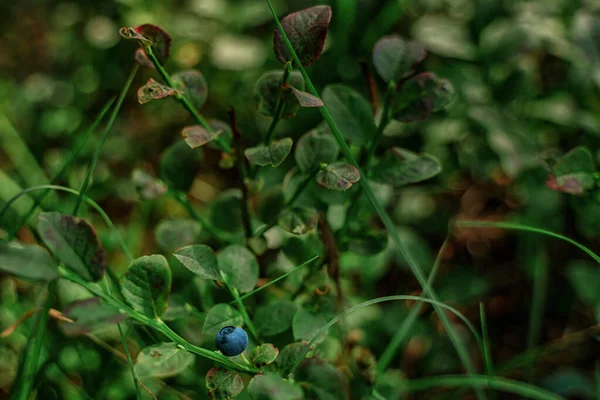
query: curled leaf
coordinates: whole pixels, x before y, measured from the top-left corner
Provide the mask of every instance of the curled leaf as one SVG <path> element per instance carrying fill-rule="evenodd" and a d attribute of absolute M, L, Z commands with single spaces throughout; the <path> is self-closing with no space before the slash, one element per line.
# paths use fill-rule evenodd
<path fill-rule="evenodd" d="M 211 142 L 217 138 L 223 131 L 222 130 L 214 131 L 210 132 L 204 128 L 198 125 L 194 125 L 183 128 L 181 133 L 183 137 L 186 144 L 192 149 L 199 147 Z"/>
<path fill-rule="evenodd" d="M 283 85 L 284 90 L 290 90 L 296 98 L 301 107 L 307 107 L 305 108 L 316 107 L 321 107 L 324 105 L 323 101 L 319 98 L 309 93 L 299 90 L 292 86 L 288 84 Z"/>
<path fill-rule="evenodd" d="M 179 94 L 179 91 L 170 87 L 161 84 L 154 80 L 155 79 L 150 78 L 144 86 L 140 87 L 137 92 L 138 100 L 140 104 L 144 104 L 149 102 L 153 100 L 161 99 L 169 96 L 173 96 Z"/>

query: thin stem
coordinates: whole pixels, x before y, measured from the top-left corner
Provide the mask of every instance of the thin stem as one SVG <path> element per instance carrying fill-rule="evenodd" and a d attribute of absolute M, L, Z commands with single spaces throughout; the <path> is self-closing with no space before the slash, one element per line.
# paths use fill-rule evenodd
<path fill-rule="evenodd" d="M 88 167 L 84 181 L 80 190 L 80 195 L 77 200 L 73 213 L 73 216 L 77 216 L 80 207 L 84 196 L 87 191 L 92 174 L 99 159 L 102 148 L 113 126 L 125 97 L 138 70 L 139 66 L 136 62 L 125 84 L 122 89 L 116 104 L 110 116 L 109 120 L 102 137 L 98 145 L 91 161 Z"/>
<path fill-rule="evenodd" d="M 536 254 L 532 258 L 534 265 L 533 288 L 527 339 L 527 349 L 533 348 L 539 344 L 543 325 L 543 318 L 548 286 L 548 261 L 543 250 L 543 244 L 539 242 L 538 238 L 534 238 L 537 242 L 532 250 L 532 254 Z M 531 368 L 529 372 L 529 382 L 534 380 L 535 369 Z"/>
<path fill-rule="evenodd" d="M 187 110 L 197 123 L 210 132 L 214 132 L 214 128 L 208 123 L 196 109 L 189 99 L 182 93 L 178 93 L 173 97 Z M 168 86 L 172 88 L 176 87 L 170 76 L 163 66 L 154 54 L 151 46 L 145 44 L 144 48 L 147 55 L 152 62 L 161 77 Z M 222 150 L 229 154 L 232 154 L 232 150 L 228 143 L 226 143 L 219 135 L 213 140 L 221 146 Z"/>
<path fill-rule="evenodd" d="M 485 365 L 485 369 L 488 377 L 491 377 L 495 375 L 495 370 L 492 357 L 490 346 L 488 330 L 487 321 L 483 302 L 480 302 L 480 316 L 481 326 L 483 345 L 483 354 Z M 496 398 L 496 393 L 492 393 L 492 398 Z"/>
<path fill-rule="evenodd" d="M 228 113 L 233 134 L 236 145 L 236 154 L 235 158 L 238 170 L 241 178 L 240 181 L 240 187 L 242 194 L 241 203 L 242 221 L 246 239 L 252 238 L 252 232 L 249 205 L 249 197 L 248 188 L 246 185 L 246 181 L 248 174 L 244 159 L 244 152 L 241 134 L 237 125 L 235 110 L 231 107 Z"/>
<path fill-rule="evenodd" d="M 320 167 L 314 168 L 300 184 L 299 184 L 291 198 L 286 202 L 286 206 L 293 206 L 293 205 L 303 192 L 314 179 L 318 172 L 323 169 L 323 165 Z"/>
<path fill-rule="evenodd" d="M 260 344 L 258 335 L 243 303 L 240 297 L 239 292 L 235 287 L 231 286 L 227 277 L 222 271 L 221 274 L 222 278 L 225 285 L 231 294 L 238 306 L 238 308 L 244 320 L 245 324 L 254 340 Z"/>
<path fill-rule="evenodd" d="M 69 158 L 65 161 L 57 174 L 50 180 L 50 184 L 55 184 L 60 180 L 69 169 L 87 142 L 92 133 L 95 131 L 98 125 L 102 120 L 116 99 L 114 98 L 108 101 L 101 111 L 99 115 L 86 132 L 77 146 L 72 152 Z M 12 231 L 8 234 L 8 240 L 11 240 L 21 228 L 29 219 L 40 205 L 43 200 L 51 191 L 51 189 L 47 189 L 38 196 L 33 198 L 34 203 L 29 210 L 20 220 Z"/>
<path fill-rule="evenodd" d="M 273 120 L 272 120 L 265 138 L 265 143 L 267 146 L 271 144 L 273 140 L 275 133 L 277 127 L 283 115 L 283 111 L 285 110 L 285 102 L 283 98 L 281 87 L 280 89 L 276 103 L 276 109 L 275 114 Z M 290 82 L 292 67 L 290 61 L 284 65 L 284 70 L 282 78 L 282 87 Z"/>

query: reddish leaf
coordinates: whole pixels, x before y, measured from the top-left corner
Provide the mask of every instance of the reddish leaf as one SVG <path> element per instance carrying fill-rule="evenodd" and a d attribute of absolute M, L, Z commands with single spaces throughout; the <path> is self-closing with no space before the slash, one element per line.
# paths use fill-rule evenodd
<path fill-rule="evenodd" d="M 155 69 L 155 67 L 151 60 L 148 57 L 145 52 L 143 48 L 138 48 L 135 53 L 134 57 L 136 61 L 139 64 L 144 67 Z"/>
<path fill-rule="evenodd" d="M 344 191 L 348 189 L 360 179 L 360 173 L 354 166 L 341 162 L 337 162 L 327 166 L 325 170 L 319 171 L 316 178 L 319 185 L 328 189 L 339 191 Z"/>
<path fill-rule="evenodd" d="M 149 24 L 145 24 L 135 27 L 134 31 L 150 41 L 153 52 L 158 60 L 162 63 L 166 62 L 169 57 L 171 45 L 171 38 L 169 34 L 161 28 L 155 25 Z"/>
<path fill-rule="evenodd" d="M 144 86 L 140 87 L 137 93 L 139 103 L 144 104 L 154 100 L 176 95 L 181 92 L 167 86 L 161 84 L 154 80 L 155 79 L 150 78 Z"/>
<path fill-rule="evenodd" d="M 182 133 L 181 133 L 186 143 L 189 147 L 193 149 L 204 145 L 212 141 L 217 137 L 223 132 L 222 130 L 210 132 L 204 128 L 198 125 L 194 125 L 183 128 Z"/>
<path fill-rule="evenodd" d="M 287 90 L 291 90 L 301 107 L 321 107 L 324 105 L 322 100 L 316 97 L 311 94 L 297 89 L 289 84 L 285 84 L 283 87 Z"/>

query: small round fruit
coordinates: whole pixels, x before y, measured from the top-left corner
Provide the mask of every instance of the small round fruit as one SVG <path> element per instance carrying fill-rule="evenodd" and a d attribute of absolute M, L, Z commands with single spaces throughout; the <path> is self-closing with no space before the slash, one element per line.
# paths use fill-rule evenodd
<path fill-rule="evenodd" d="M 221 351 L 223 355 L 232 357 L 240 354 L 245 350 L 248 344 L 248 335 L 244 329 L 231 326 L 226 326 L 217 333 L 215 340 L 215 345 L 217 349 Z"/>

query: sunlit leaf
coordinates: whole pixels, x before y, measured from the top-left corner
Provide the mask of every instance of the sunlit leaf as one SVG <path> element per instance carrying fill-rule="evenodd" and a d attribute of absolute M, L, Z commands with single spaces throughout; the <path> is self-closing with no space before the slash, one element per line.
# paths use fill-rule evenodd
<path fill-rule="evenodd" d="M 221 368 L 211 368 L 206 375 L 206 386 L 209 390 L 210 398 L 214 400 L 229 400 L 236 397 L 243 389 L 244 387 L 242 379 L 235 371 L 231 371 Z"/>
<path fill-rule="evenodd" d="M 27 245 L 15 243 L 9 243 L 5 241 L 0 241 L 0 270 L 11 274 L 20 278 L 35 280 L 50 281 L 58 277 L 57 266 L 52 258 L 42 247 L 35 245 Z"/>
<path fill-rule="evenodd" d="M 229 245 L 219 252 L 217 257 L 220 270 L 227 275 L 230 283 L 242 293 L 246 293 L 254 289 L 258 280 L 259 268 L 258 262 L 252 252 L 245 247 L 240 245 Z"/>
<path fill-rule="evenodd" d="M 375 121 L 373 117 L 371 106 L 359 93 L 349 87 L 339 84 L 330 84 L 323 89 L 322 97 L 324 102 L 327 106 L 333 120 L 343 135 L 355 145 L 362 146 L 375 135 L 376 128 Z"/>
<path fill-rule="evenodd" d="M 448 80 L 438 78 L 437 76 L 429 72 L 425 72 L 409 79 L 401 86 L 400 90 L 394 97 L 392 104 L 392 112 L 393 118 L 401 122 L 410 122 L 423 120 L 433 113 L 444 109 L 454 99 L 454 89 Z"/>
<path fill-rule="evenodd" d="M 194 355 L 182 349 L 175 343 L 164 343 L 144 348 L 138 355 L 134 367 L 135 374 L 138 379 L 149 378 L 155 378 L 162 379 L 175 376 L 186 370 L 194 362 Z"/>
<path fill-rule="evenodd" d="M 299 111 L 300 105 L 298 100 L 291 90 L 283 90 L 283 71 L 277 71 L 270 71 L 263 74 L 258 80 L 255 85 L 254 94 L 258 107 L 258 112 L 269 117 L 274 117 L 277 109 L 277 102 L 280 97 L 284 103 L 283 118 L 291 118 Z M 289 85 L 299 90 L 305 90 L 304 80 L 299 72 L 291 71 L 289 78 Z"/>
<path fill-rule="evenodd" d="M 261 335 L 270 336 L 276 335 L 282 333 L 291 328 L 294 315 L 297 309 L 294 302 L 287 300 L 280 300 L 258 308 L 255 313 L 254 320 L 255 327 Z"/>
<path fill-rule="evenodd" d="M 204 279 L 211 279 L 216 280 L 221 279 L 217 259 L 215 254 L 209 246 L 199 244 L 183 247 L 177 250 L 174 255 L 187 269 Z"/>
<path fill-rule="evenodd" d="M 168 297 L 170 292 L 172 276 L 171 271 L 166 258 L 161 255 L 151 255 L 138 258 L 129 265 L 124 277 L 122 279 L 122 295 L 132 308 L 150 317 L 160 316 L 165 312 L 168 305 Z"/>
<path fill-rule="evenodd" d="M 317 183 L 321 186 L 328 189 L 339 191 L 343 191 L 347 190 L 361 178 L 358 169 L 352 165 L 341 162 L 337 162 L 329 165 L 324 169 L 318 172 L 316 178 Z"/>
<path fill-rule="evenodd" d="M 243 318 L 240 313 L 227 304 L 216 304 L 209 311 L 204 322 L 203 328 L 203 332 L 205 335 L 214 336 L 223 328 L 227 326 L 233 326 L 240 327 L 243 323 Z"/>
<path fill-rule="evenodd" d="M 250 356 L 250 361 L 254 364 L 258 366 L 262 366 L 267 365 L 273 363 L 279 354 L 279 350 L 271 343 L 266 343 L 256 347 L 251 351 Z"/>
<path fill-rule="evenodd" d="M 94 228 L 83 219 L 61 214 L 57 212 L 47 212 L 39 215 L 37 229 L 40 236 L 46 245 L 59 260 L 85 280 L 90 281 L 97 281 L 104 275 L 106 264 L 106 254 L 98 239 Z"/>
<path fill-rule="evenodd" d="M 289 14 L 280 21 L 284 30 L 300 60 L 301 64 L 305 66 L 312 64 L 318 59 L 322 52 L 332 14 L 330 6 L 316 6 Z M 280 62 L 285 63 L 293 59 L 284 41 L 280 31 L 276 29 L 274 35 L 274 49 L 276 57 Z"/>
<path fill-rule="evenodd" d="M 442 170 L 442 166 L 436 158 L 427 154 L 417 154 L 405 149 L 394 147 L 383 155 L 379 161 L 373 169 L 372 180 L 376 182 L 384 183 L 396 186 L 401 186 L 426 180 L 438 175 Z"/>
<path fill-rule="evenodd" d="M 77 301 L 68 305 L 62 312 L 63 316 L 74 322 L 61 321 L 61 326 L 66 335 L 79 335 L 104 329 L 125 319 L 127 315 L 114 308 L 103 303 L 101 299 L 97 297 L 93 297 L 88 299 Z"/>
<path fill-rule="evenodd" d="M 293 143 L 292 138 L 285 138 L 268 145 L 261 145 L 249 148 L 244 151 L 246 158 L 253 164 L 261 166 L 268 166 L 266 165 L 276 166 L 280 165 L 287 157 L 291 150 Z"/>
<path fill-rule="evenodd" d="M 167 97 L 176 95 L 180 92 L 175 89 L 162 84 L 156 81 L 151 77 L 146 83 L 146 84 L 139 88 L 137 94 L 139 103 L 144 104 L 149 102 L 153 100 L 161 99 Z"/>
<path fill-rule="evenodd" d="M 413 71 L 413 67 L 424 59 L 426 53 L 424 48 L 420 44 L 416 42 L 406 40 L 397 35 L 392 35 L 381 38 L 375 45 L 373 51 L 373 63 L 377 71 L 386 82 L 394 80 L 399 80 L 408 76 Z"/>
<path fill-rule="evenodd" d="M 252 400 L 300 400 L 304 399 L 302 391 L 299 387 L 286 380 L 274 373 L 269 372 L 263 375 L 255 375 L 250 382 L 248 386 L 248 392 Z"/>
<path fill-rule="evenodd" d="M 295 207 L 293 208 L 289 208 L 281 212 L 278 219 L 278 225 L 288 232 L 298 235 L 303 235 L 315 228 L 318 222 L 318 213 L 315 209 L 303 207 Z"/>

